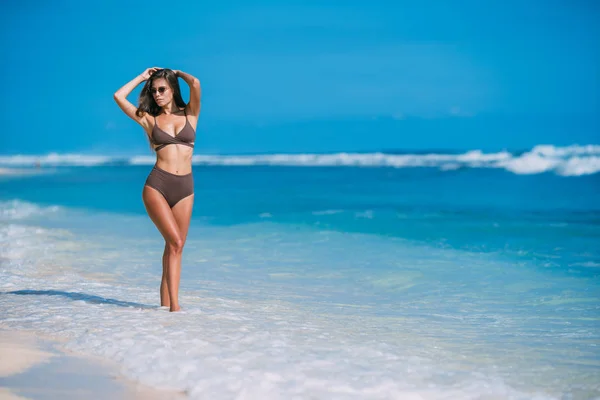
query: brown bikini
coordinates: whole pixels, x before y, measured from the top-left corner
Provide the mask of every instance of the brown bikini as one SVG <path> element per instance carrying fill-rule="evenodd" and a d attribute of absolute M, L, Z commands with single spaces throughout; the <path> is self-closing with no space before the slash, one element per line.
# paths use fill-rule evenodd
<path fill-rule="evenodd" d="M 155 164 L 146 181 L 145 185 L 153 188 L 160 192 L 166 200 L 171 209 L 182 199 L 191 195 L 194 193 L 194 185 L 192 173 L 184 175 L 176 175 L 159 168 Z M 194 148 L 195 132 L 188 120 L 186 115 L 186 122 L 181 131 L 174 136 L 170 135 L 158 127 L 156 120 L 152 131 L 151 137 L 154 144 L 158 145 L 155 149 L 156 152 L 171 144 L 178 144 L 188 146 Z"/>

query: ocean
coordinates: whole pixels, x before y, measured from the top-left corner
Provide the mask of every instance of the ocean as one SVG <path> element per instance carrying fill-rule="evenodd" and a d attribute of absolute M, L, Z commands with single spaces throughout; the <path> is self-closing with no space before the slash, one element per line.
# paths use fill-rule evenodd
<path fill-rule="evenodd" d="M 194 156 L 195 208 L 184 252 L 180 292 L 181 314 L 158 307 L 163 241 L 144 211 L 140 192 L 154 161 L 153 156 L 117 156 L 62 154 L 38 156 L 0 155 L 0 329 L 27 330 L 62 338 L 66 349 L 117 361 L 125 376 L 151 386 L 180 390 L 197 399 L 600 399 L 600 145 L 560 147 L 545 145 L 521 152 L 484 153 L 476 150 L 453 154 L 430 152 L 236 155 L 228 156 L 202 155 Z"/>

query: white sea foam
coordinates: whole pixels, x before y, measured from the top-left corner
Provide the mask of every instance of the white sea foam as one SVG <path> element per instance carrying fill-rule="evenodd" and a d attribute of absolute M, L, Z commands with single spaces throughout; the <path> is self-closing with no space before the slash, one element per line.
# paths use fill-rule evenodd
<path fill-rule="evenodd" d="M 0 165 L 5 166 L 26 166 L 30 167 L 37 166 L 93 166 L 107 164 L 119 158 L 103 155 L 66 154 L 50 153 L 46 155 L 20 155 L 0 156 Z"/>
<path fill-rule="evenodd" d="M 600 155 L 600 145 L 586 145 L 582 146 L 578 145 L 574 145 L 562 147 L 557 147 L 550 145 L 538 145 L 533 148 L 532 152 L 544 155 L 550 157 L 564 157 L 576 155 Z"/>
<path fill-rule="evenodd" d="M 32 203 L 18 200 L 14 200 L 10 201 L 0 201 L 0 221 L 16 221 L 37 216 L 43 216 L 59 212 L 61 208 L 57 206 L 50 206 L 44 207 L 36 205 Z"/>
<path fill-rule="evenodd" d="M 576 176 L 593 174 L 600 171 L 600 156 L 584 157 L 575 156 L 570 158 L 560 165 L 556 170 L 558 174 L 565 176 Z"/>
<path fill-rule="evenodd" d="M 450 171 L 462 168 L 500 168 L 518 174 L 535 174 L 550 172 L 565 176 L 576 176 L 594 174 L 600 171 L 600 145 L 574 145 L 563 147 L 548 145 L 538 145 L 531 150 L 521 154 L 515 154 L 505 151 L 493 153 L 484 153 L 480 150 L 473 150 L 460 154 L 444 154 L 440 153 L 422 154 L 393 154 L 380 152 L 370 153 L 290 154 L 226 155 L 196 155 L 191 159 L 194 165 L 239 166 L 254 166 L 258 165 L 279 166 L 319 167 L 330 166 L 359 167 L 388 167 L 397 168 L 420 167 L 431 167 L 446 171 Z M 127 157 L 117 157 L 100 155 L 60 154 L 53 153 L 48 155 L 34 156 L 13 155 L 9 156 L 0 156 L 0 166 L 85 166 L 118 164 L 141 165 L 152 165 L 155 161 L 155 157 L 146 155 Z"/>
<path fill-rule="evenodd" d="M 385 399 L 389 398 L 444 399 L 448 398 L 477 399 L 486 394 L 513 399 L 552 398 L 516 390 L 496 377 L 477 372 L 463 372 L 456 376 L 442 366 L 451 361 L 453 350 L 440 342 L 434 347 L 439 358 L 435 364 L 429 354 L 413 350 L 431 347 L 432 341 L 414 336 L 407 322 L 374 320 L 359 329 L 351 317 L 331 317 L 299 308 L 278 299 L 263 301 L 215 296 L 208 292 L 201 294 L 183 294 L 182 300 L 188 309 L 176 316 L 152 305 L 157 300 L 153 288 L 127 285 L 127 281 L 106 283 L 86 279 L 72 269 L 65 269 L 69 259 L 49 254 L 68 246 L 68 233 L 13 225 L 0 233 L 3 241 L 9 239 L 29 251 L 17 251 L 13 246 L 3 246 L 0 256 L 10 261 L 5 269 L 0 269 L 2 315 L 0 324 L 2 328 L 29 329 L 64 338 L 68 349 L 109 358 L 119 363 L 127 376 L 153 386 L 186 390 L 192 399 L 260 398 L 265 399 L 311 398 L 328 399 Z M 79 253 L 93 247 L 91 243 L 79 243 Z M 394 329 L 394 337 L 387 337 L 386 331 Z M 43 251 L 48 255 L 39 261 Z"/>
<path fill-rule="evenodd" d="M 0 176 L 10 177 L 29 176 L 45 174 L 50 172 L 50 171 L 37 168 L 0 168 Z"/>
<path fill-rule="evenodd" d="M 128 163 L 131 165 L 151 165 L 155 163 L 156 161 L 156 157 L 154 156 L 149 156 L 146 155 L 142 156 L 134 156 L 130 158 L 129 157 Z"/>
<path fill-rule="evenodd" d="M 342 213 L 344 212 L 344 210 L 336 209 L 327 209 L 329 210 L 315 211 L 311 213 L 314 215 L 330 215 Z"/>
<path fill-rule="evenodd" d="M 194 227 L 195 237 L 188 239 L 181 296 L 184 313 L 171 314 L 156 306 L 162 249 L 160 243 L 130 230 L 137 220 L 124 224 L 121 214 L 102 217 L 121 230 L 105 234 L 79 232 L 28 225 L 49 210 L 25 202 L 7 202 L 2 207 L 31 210 L 0 223 L 0 328 L 31 329 L 66 339 L 66 348 L 118 361 L 127 376 L 153 386 L 186 390 L 191 399 L 223 399 L 238 398 L 283 399 L 304 398 L 327 399 L 546 399 L 568 397 L 573 389 L 561 363 L 554 372 L 543 368 L 551 360 L 550 351 L 561 352 L 557 343 L 568 338 L 545 337 L 543 344 L 553 343 L 542 359 L 521 356 L 533 349 L 517 339 L 530 333 L 526 328 L 537 315 L 514 314 L 501 286 L 496 292 L 497 279 L 518 271 L 519 281 L 540 282 L 537 270 L 491 262 L 478 255 L 431 248 L 404 247 L 401 241 L 331 232 L 269 230 L 270 222 L 239 227 Z M 383 295 L 381 302 L 364 301 L 364 287 Z M 588 352 L 594 337 L 583 337 L 577 352 Z M 486 340 L 500 334 L 502 347 Z M 590 393 L 598 388 L 593 382 L 583 381 Z M 528 302 L 528 293 L 520 292 L 519 301 Z M 77 216 L 68 214 L 64 221 L 74 223 Z M 392 293 L 401 294 L 401 302 L 392 301 Z M 312 284 L 326 279 L 330 286 Z M 536 341 L 540 330 L 534 330 L 532 340 Z M 526 380 L 544 375 L 542 381 Z M 144 216 L 139 221 L 151 226 Z M 553 324 L 558 314 L 550 313 Z M 489 310 L 496 303 L 497 313 Z M 296 277 L 296 286 L 289 284 Z"/>

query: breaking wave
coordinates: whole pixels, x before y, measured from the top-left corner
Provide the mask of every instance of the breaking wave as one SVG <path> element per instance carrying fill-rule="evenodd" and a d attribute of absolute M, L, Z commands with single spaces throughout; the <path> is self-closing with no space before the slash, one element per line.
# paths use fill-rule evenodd
<path fill-rule="evenodd" d="M 438 168 L 444 171 L 466 168 L 501 168 L 516 174 L 536 174 L 550 172 L 563 176 L 577 176 L 594 174 L 600 172 L 600 145 L 575 145 L 560 147 L 549 145 L 538 145 L 529 151 L 517 153 L 506 151 L 491 153 L 485 153 L 480 150 L 472 150 L 457 154 L 443 153 L 397 154 L 392 152 L 350 153 L 345 152 L 322 154 L 311 153 L 301 154 L 210 155 L 197 155 L 193 157 L 193 165 L 253 166 L 340 167 L 390 167 L 394 168 L 427 167 Z M 140 156 L 122 157 L 101 155 L 64 154 L 51 153 L 47 155 L 16 155 L 0 156 L 0 166 L 9 167 L 80 166 L 119 165 L 152 165 L 155 161 L 154 156 Z"/>

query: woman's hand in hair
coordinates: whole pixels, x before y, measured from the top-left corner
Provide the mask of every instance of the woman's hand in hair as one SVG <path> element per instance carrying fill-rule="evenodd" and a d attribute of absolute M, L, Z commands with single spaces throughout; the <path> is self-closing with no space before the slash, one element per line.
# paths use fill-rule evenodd
<path fill-rule="evenodd" d="M 162 68 L 156 67 L 150 67 L 152 68 L 148 68 L 140 75 L 144 80 L 148 80 L 153 73 Z"/>

